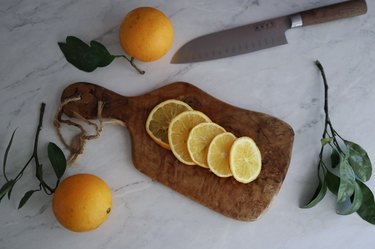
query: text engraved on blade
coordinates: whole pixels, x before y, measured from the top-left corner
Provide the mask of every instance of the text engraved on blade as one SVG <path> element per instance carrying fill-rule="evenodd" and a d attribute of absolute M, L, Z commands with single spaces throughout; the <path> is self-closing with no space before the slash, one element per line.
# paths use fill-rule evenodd
<path fill-rule="evenodd" d="M 266 21 L 268 22 L 263 22 L 255 26 L 255 31 L 258 31 L 271 28 L 274 27 L 274 22 L 272 21 Z"/>

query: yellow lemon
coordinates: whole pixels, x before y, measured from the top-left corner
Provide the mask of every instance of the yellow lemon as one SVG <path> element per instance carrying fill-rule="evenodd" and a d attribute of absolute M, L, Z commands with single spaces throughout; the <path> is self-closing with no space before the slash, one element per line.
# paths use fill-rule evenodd
<path fill-rule="evenodd" d="M 197 111 L 186 111 L 176 116 L 171 122 L 168 129 L 168 138 L 169 144 L 173 153 L 179 161 L 185 164 L 190 165 L 195 165 L 194 161 L 191 158 L 187 146 L 187 142 L 190 131 L 197 125 L 201 123 L 208 122 L 212 122 L 204 113 Z"/>
<path fill-rule="evenodd" d="M 241 137 L 236 140 L 233 144 L 230 151 L 230 167 L 233 177 L 238 181 L 244 183 L 249 183 L 257 178 L 261 170 L 262 163 L 261 154 L 255 142 L 251 138 L 247 137 Z"/>
<path fill-rule="evenodd" d="M 210 122 L 211 123 L 203 123 L 199 124 L 192 129 L 189 134 L 187 142 L 187 146 L 189 154 L 193 162 L 202 167 L 208 168 L 207 158 L 208 150 L 210 144 L 212 140 L 217 135 L 225 132 L 225 129 L 218 125 L 214 123 Z"/>
<path fill-rule="evenodd" d="M 211 142 L 208 149 L 207 156 L 207 162 L 210 170 L 216 175 L 220 177 L 228 177 L 233 176 L 230 169 L 229 158 L 230 150 L 236 138 L 233 134 L 229 132 L 225 132 L 216 136 Z"/>
<path fill-rule="evenodd" d="M 147 119 L 146 124 L 146 131 L 155 142 L 163 147 L 163 148 L 170 149 L 168 138 L 168 128 L 171 120 L 179 114 L 185 111 L 193 110 L 189 105 L 184 102 L 177 100 L 171 99 L 163 102 L 154 107 L 150 113 Z"/>

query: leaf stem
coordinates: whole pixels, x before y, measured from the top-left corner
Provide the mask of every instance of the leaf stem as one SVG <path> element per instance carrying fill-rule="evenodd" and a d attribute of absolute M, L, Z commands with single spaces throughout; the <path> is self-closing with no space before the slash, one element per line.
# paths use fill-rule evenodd
<path fill-rule="evenodd" d="M 345 139 L 340 136 L 339 133 L 338 133 L 334 130 L 333 130 L 335 135 L 336 135 L 343 141 L 345 141 Z"/>
<path fill-rule="evenodd" d="M 42 165 L 40 165 L 38 155 L 38 149 L 37 151 L 39 139 L 39 134 L 42 128 L 43 123 L 43 119 L 45 108 L 45 103 L 42 103 L 41 106 L 40 111 L 39 120 L 37 128 L 35 137 L 33 153 L 33 157 L 35 161 L 36 167 L 36 175 L 39 180 L 42 181 L 42 179 L 39 179 L 39 177 L 37 173 L 40 167 L 41 169 Z"/>
<path fill-rule="evenodd" d="M 315 63 L 319 69 L 321 73 L 323 79 L 324 87 L 324 102 L 325 122 L 325 128 L 323 134 L 323 138 L 325 138 L 325 135 L 328 134 L 328 129 L 329 127 L 332 136 L 334 145 L 335 145 L 340 153 L 344 153 L 343 152 L 336 138 L 337 133 L 334 129 L 331 122 L 329 115 L 328 95 L 328 89 L 329 89 L 327 80 L 324 69 L 320 62 L 317 60 Z"/>
<path fill-rule="evenodd" d="M 24 172 L 33 160 L 34 160 L 36 168 L 35 171 L 36 178 L 39 180 L 39 189 L 31 190 L 27 192 L 21 200 L 19 207 L 20 208 L 24 205 L 34 192 L 43 190 L 47 195 L 52 195 L 57 187 L 60 181 L 60 179 L 64 173 L 66 168 L 66 160 L 64 155 L 62 151 L 55 145 L 59 151 L 58 157 L 63 161 L 63 165 L 59 167 L 63 167 L 63 170 L 60 170 L 55 188 L 50 187 L 43 179 L 43 165 L 40 163 L 38 155 L 38 148 L 40 132 L 42 128 L 43 124 L 43 120 L 45 109 L 45 103 L 42 103 L 40 109 L 39 119 L 37 127 L 33 146 L 33 150 L 32 154 L 26 163 L 23 167 L 18 173 L 14 179 L 9 180 L 5 175 L 6 158 L 12 142 L 15 131 L 13 133 L 5 154 L 3 166 L 3 172 L 5 177 L 7 181 L 1 188 L 1 194 L 0 201 L 4 196 L 7 192 L 9 199 L 13 187 L 18 180 L 22 177 Z M 55 167 L 49 154 L 50 161 L 55 170 Z"/>
<path fill-rule="evenodd" d="M 140 69 L 141 68 L 138 68 L 136 64 L 134 62 L 134 57 L 131 57 L 130 60 L 127 56 L 123 55 L 114 55 L 114 57 L 119 58 L 121 57 L 122 58 L 126 59 L 138 72 L 139 73 L 143 75 L 144 73 L 145 75 L 145 71 Z"/>
<path fill-rule="evenodd" d="M 45 110 L 45 103 L 42 103 L 41 106 L 40 111 L 39 120 L 36 132 L 34 143 L 32 156 L 29 159 L 25 165 L 17 175 L 15 179 L 15 181 L 17 181 L 22 177 L 23 173 L 26 169 L 32 160 L 34 159 L 36 166 L 36 176 L 37 178 L 40 182 L 40 187 L 48 194 L 50 194 L 54 192 L 52 188 L 45 183 L 43 179 L 38 173 L 41 167 L 43 166 L 39 163 L 38 152 L 38 147 L 40 131 L 41 131 L 43 123 L 43 119 Z"/>
<path fill-rule="evenodd" d="M 47 195 L 50 195 L 54 193 L 54 189 L 51 188 L 48 184 L 44 182 L 44 181 L 43 179 L 40 183 L 44 191 Z"/>
<path fill-rule="evenodd" d="M 48 185 L 38 173 L 41 170 L 42 166 L 39 162 L 38 151 L 38 149 L 39 135 L 43 125 L 43 120 L 45 108 L 45 103 L 42 103 L 41 106 L 40 111 L 39 120 L 38 124 L 35 138 L 34 145 L 33 157 L 35 162 L 36 168 L 36 176 L 40 182 L 41 185 L 43 189 L 46 194 L 51 194 L 54 192 L 52 188 Z"/>

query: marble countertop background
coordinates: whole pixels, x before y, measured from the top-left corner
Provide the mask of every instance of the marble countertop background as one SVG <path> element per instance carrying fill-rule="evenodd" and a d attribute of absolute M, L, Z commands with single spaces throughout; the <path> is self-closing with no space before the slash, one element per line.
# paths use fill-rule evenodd
<path fill-rule="evenodd" d="M 3 155 L 13 130 L 18 127 L 8 162 L 8 175 L 15 174 L 23 165 L 31 152 L 41 101 L 47 104 L 40 144 L 41 161 L 46 161 L 46 147 L 49 140 L 61 145 L 52 124 L 62 90 L 72 82 L 83 81 L 95 83 L 127 96 L 139 95 L 175 81 L 189 82 L 226 102 L 240 107 L 273 115 L 289 123 L 295 131 L 295 140 L 290 167 L 282 188 L 263 217 L 255 222 L 241 222 L 225 217 L 190 200 L 138 172 L 132 165 L 129 133 L 123 127 L 107 125 L 100 138 L 87 144 L 85 154 L 78 159 L 76 167 L 69 168 L 67 175 L 83 172 L 97 174 L 109 184 L 113 192 L 113 212 L 107 221 L 97 230 L 86 233 L 72 233 L 61 227 L 53 216 L 50 196 L 35 194 L 22 210 L 17 210 L 18 203 L 26 190 L 37 187 L 32 170 L 25 172 L 22 183 L 15 188 L 10 201 L 4 198 L 0 205 L 0 249 L 25 248 L 175 248 L 306 248 L 373 248 L 375 243 L 375 227 L 362 220 L 358 215 L 342 216 L 335 214 L 335 198 L 330 194 L 315 208 L 306 210 L 299 207 L 313 192 L 317 184 L 316 167 L 324 123 L 323 108 L 323 87 L 320 74 L 313 62 L 318 58 L 325 67 L 330 86 L 330 113 L 335 127 L 344 137 L 360 144 L 367 150 L 371 159 L 375 163 L 375 111 L 375 6 L 374 1 L 368 1 L 368 13 L 363 16 L 287 31 L 287 38 L 290 44 L 254 53 L 202 63 L 174 65 L 168 64 L 174 52 L 187 41 L 200 35 L 220 30 L 320 6 L 339 1 L 284 0 L 256 0 L 216 1 L 210 0 L 176 1 L 168 0 L 144 1 L 34 0 L 1 0 L 0 8 L 0 154 Z M 124 15 L 134 8 L 145 5 L 157 7 L 171 19 L 175 29 L 175 40 L 172 48 L 166 56 L 156 62 L 139 64 L 147 73 L 143 76 L 137 74 L 126 61 L 118 60 L 106 68 L 87 73 L 77 70 L 65 60 L 57 45 L 57 41 L 63 41 L 67 35 L 75 35 L 86 41 L 99 40 L 114 54 L 122 52 L 118 42 L 118 29 Z M 367 183 L 375 191 L 375 179 Z M 0 181 L 5 182 L 1 174 Z"/>

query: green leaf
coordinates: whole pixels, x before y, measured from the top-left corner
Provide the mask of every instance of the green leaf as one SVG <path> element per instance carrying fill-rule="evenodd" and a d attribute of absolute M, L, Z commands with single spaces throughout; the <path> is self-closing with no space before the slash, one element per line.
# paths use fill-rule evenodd
<path fill-rule="evenodd" d="M 21 200 L 19 204 L 18 209 L 22 208 L 30 198 L 34 192 L 39 191 L 37 190 L 31 190 L 27 192 L 26 192 L 22 199 Z"/>
<path fill-rule="evenodd" d="M 1 187 L 0 192 L 0 200 L 8 193 L 15 183 L 15 181 L 13 180 L 9 180 L 11 181 L 8 181 Z"/>
<path fill-rule="evenodd" d="M 336 168 L 339 165 L 340 161 L 340 156 L 337 150 L 336 149 L 332 149 L 331 158 L 330 156 L 331 162 L 331 166 L 332 168 Z"/>
<path fill-rule="evenodd" d="M 343 202 L 347 200 L 351 197 L 354 192 L 355 186 L 355 175 L 353 170 L 349 164 L 347 159 L 345 158 L 341 158 L 341 161 L 339 166 L 340 172 L 340 183 L 337 198 L 337 202 Z"/>
<path fill-rule="evenodd" d="M 15 184 L 15 181 L 14 181 L 9 190 L 7 194 L 8 198 L 9 201 L 10 199 L 13 188 Z"/>
<path fill-rule="evenodd" d="M 327 191 L 327 187 L 325 179 L 326 170 L 324 170 L 320 165 L 319 168 L 319 183 L 317 188 L 313 196 L 309 202 L 302 207 L 303 208 L 309 208 L 313 207 L 319 203 L 324 197 Z"/>
<path fill-rule="evenodd" d="M 328 170 L 326 174 L 325 179 L 328 189 L 335 195 L 336 195 L 337 197 L 340 184 L 340 178 L 334 174 L 332 173 Z"/>
<path fill-rule="evenodd" d="M 86 72 L 90 72 L 94 71 L 97 67 L 98 62 L 96 57 L 91 55 L 89 46 L 78 38 L 72 36 L 68 36 L 66 39 L 66 43 L 58 43 L 59 46 L 64 55 L 69 63 L 70 63 L 79 69 L 84 71 Z"/>
<path fill-rule="evenodd" d="M 96 41 L 91 41 L 90 43 L 92 50 L 96 54 L 101 58 L 98 64 L 98 67 L 104 67 L 108 65 L 114 60 L 115 56 L 111 55 L 104 45 Z"/>
<path fill-rule="evenodd" d="M 66 165 L 67 165 L 65 156 L 61 149 L 55 144 L 51 142 L 48 145 L 48 157 L 54 170 L 57 177 L 59 179 L 62 177 L 66 169 Z"/>
<path fill-rule="evenodd" d="M 5 172 L 7 159 L 9 151 L 10 151 L 10 148 L 12 144 L 13 140 L 16 130 L 17 129 L 15 129 L 12 134 L 11 138 L 8 144 L 4 155 L 3 162 L 3 172 L 5 179 L 6 177 Z"/>
<path fill-rule="evenodd" d="M 361 218 L 365 220 L 370 223 L 375 225 L 375 205 L 374 196 L 370 189 L 363 183 L 362 182 L 357 180 L 358 185 L 361 189 L 363 197 L 362 204 L 358 211 L 357 212 Z"/>
<path fill-rule="evenodd" d="M 364 201 L 364 197 L 360 186 L 356 181 L 354 195 L 352 198 L 351 203 L 348 199 L 348 201 L 352 204 L 344 210 L 337 213 L 343 215 L 350 214 L 359 210 L 362 206 L 362 205 L 366 205 L 362 202 Z M 329 190 L 334 194 L 337 196 L 340 183 L 340 178 L 334 174 L 329 171 L 327 171 L 326 178 L 327 185 Z"/>
<path fill-rule="evenodd" d="M 322 138 L 321 141 L 322 146 L 323 146 L 333 141 L 333 138 L 329 137 L 327 138 Z"/>
<path fill-rule="evenodd" d="M 346 140 L 344 141 L 347 147 L 348 151 L 348 160 L 356 175 L 360 180 L 365 181 L 369 180 L 372 174 L 372 167 L 371 162 L 366 151 L 360 146 L 357 144 Z"/>
<path fill-rule="evenodd" d="M 362 204 L 363 198 L 362 190 L 361 189 L 358 183 L 356 181 L 355 186 L 355 188 L 354 193 L 351 199 L 350 203 L 351 203 L 348 207 L 341 211 L 339 211 L 336 213 L 343 215 L 348 215 L 358 211 Z"/>
<path fill-rule="evenodd" d="M 114 60 L 115 56 L 111 55 L 105 47 L 101 43 L 94 41 L 90 42 L 91 47 L 78 38 L 73 36 L 68 36 L 65 43 L 60 42 L 58 44 L 61 50 L 69 63 L 70 63 L 79 69 L 86 72 L 90 72 L 94 71 L 98 67 L 103 67 L 108 65 Z"/>

